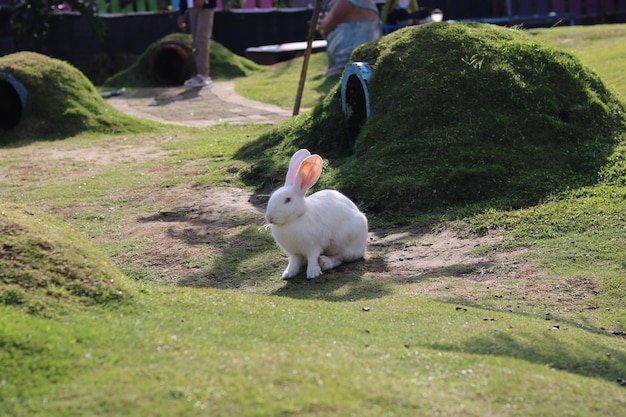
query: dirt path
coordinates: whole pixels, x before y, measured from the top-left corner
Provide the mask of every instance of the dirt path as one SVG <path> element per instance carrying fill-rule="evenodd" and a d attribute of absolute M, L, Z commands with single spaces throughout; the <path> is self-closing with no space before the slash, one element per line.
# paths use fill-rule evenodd
<path fill-rule="evenodd" d="M 252 123 L 271 124 L 281 123 L 291 117 L 291 111 L 275 106 L 249 100 L 236 94 L 233 81 L 220 81 L 203 88 L 170 87 L 166 88 L 145 88 L 130 93 L 112 97 L 107 100 L 111 105 L 128 114 L 165 123 L 201 127 L 220 124 L 248 124 Z"/>

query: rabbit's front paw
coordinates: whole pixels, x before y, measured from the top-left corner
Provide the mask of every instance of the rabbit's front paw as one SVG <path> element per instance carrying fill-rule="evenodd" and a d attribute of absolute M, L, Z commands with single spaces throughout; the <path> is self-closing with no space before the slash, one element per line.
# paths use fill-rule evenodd
<path fill-rule="evenodd" d="M 284 280 L 292 278 L 298 274 L 299 270 L 290 270 L 289 266 L 288 268 L 286 268 L 282 274 L 281 278 Z"/>
<path fill-rule="evenodd" d="M 321 267 L 317 264 L 314 264 L 307 267 L 307 279 L 310 279 L 318 277 L 318 276 L 322 275 L 322 271 Z"/>
<path fill-rule="evenodd" d="M 282 274 L 281 279 L 287 279 L 295 277 L 299 273 L 301 269 L 302 265 L 300 258 L 296 256 L 290 255 L 289 260 L 287 267 Z"/>

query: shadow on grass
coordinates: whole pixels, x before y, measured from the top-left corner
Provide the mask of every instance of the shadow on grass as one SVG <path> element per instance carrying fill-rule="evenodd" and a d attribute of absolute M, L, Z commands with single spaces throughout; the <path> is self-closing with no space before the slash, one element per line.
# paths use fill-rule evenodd
<path fill-rule="evenodd" d="M 148 269 L 157 271 L 164 281 L 181 286 L 200 288 L 211 288 L 270 295 L 338 301 L 381 297 L 390 293 L 391 289 L 365 274 L 372 268 L 380 268 L 379 262 L 367 261 L 348 263 L 325 273 L 317 279 L 307 280 L 303 273 L 289 281 L 281 280 L 280 276 L 288 262 L 287 256 L 278 248 L 263 220 L 264 206 L 268 200 L 244 193 L 214 190 L 192 200 L 186 200 L 182 205 L 178 200 L 165 198 L 171 206 L 137 219 L 143 234 L 148 232 L 153 247 L 137 262 L 149 265 Z"/>
<path fill-rule="evenodd" d="M 191 260 L 189 266 L 199 271 L 178 281 L 178 286 L 184 286 L 202 288 L 212 288 L 232 290 L 247 289 L 252 292 L 267 285 L 266 272 L 267 264 L 264 260 L 271 254 L 271 247 L 266 237 L 261 234 L 256 226 L 248 226 L 243 228 L 232 237 L 223 237 L 208 244 L 207 249 L 208 255 L 202 258 Z M 259 259 L 259 266 L 254 259 Z"/>
<path fill-rule="evenodd" d="M 626 351 L 603 344 L 604 339 L 595 336 L 582 341 L 578 336 L 576 343 L 563 343 L 562 334 L 568 332 L 568 327 L 546 325 L 545 332 L 540 332 L 514 328 L 509 326 L 507 330 L 502 329 L 502 324 L 499 320 L 497 327 L 501 329 L 471 337 L 458 344 L 436 343 L 426 345 L 432 349 L 481 355 L 498 356 L 523 360 L 543 366 L 547 364 L 551 368 L 589 377 L 601 378 L 613 382 L 623 378 L 626 374 Z M 600 332 L 596 329 L 582 329 L 595 334 Z M 606 337 L 618 337 L 605 332 L 601 333 Z M 577 327 L 575 323 L 570 323 L 572 327 Z"/>
<path fill-rule="evenodd" d="M 219 289 L 304 299 L 316 299 L 339 302 L 381 298 L 398 291 L 398 287 L 415 284 L 442 276 L 461 278 L 482 268 L 493 268 L 483 259 L 460 259 L 450 255 L 445 234 L 435 238 L 443 241 L 441 245 L 419 243 L 425 238 L 421 229 L 401 231 L 395 229 L 372 231 L 368 254 L 365 260 L 344 264 L 314 279 L 306 279 L 304 271 L 291 280 L 281 280 L 280 276 L 288 262 L 287 256 L 276 245 L 268 228 L 263 225 L 262 215 L 264 202 L 251 196 L 210 193 L 196 201 L 139 218 L 139 222 L 155 224 L 147 228 L 151 233 L 168 235 L 166 240 L 157 239 L 146 263 L 170 277 L 168 281 L 180 286 Z M 247 200 L 251 207 L 244 207 Z M 173 239 L 182 244 L 171 243 Z M 159 259 L 153 259 L 156 252 Z"/>
<path fill-rule="evenodd" d="M 161 106 L 168 105 L 174 102 L 181 101 L 192 100 L 198 98 L 202 87 L 198 88 L 179 87 L 178 89 L 172 91 L 172 89 L 156 88 L 144 88 L 133 92 L 127 95 L 127 99 L 154 99 L 150 106 Z"/>
<path fill-rule="evenodd" d="M 199 271 L 178 281 L 179 286 L 202 288 L 212 288 L 280 296 L 298 299 L 311 299 L 338 302 L 381 298 L 394 292 L 391 286 L 367 275 L 363 272 L 367 269 L 367 261 L 359 261 L 341 266 L 333 270 L 325 271 L 323 275 L 314 279 L 306 279 L 304 270 L 297 276 L 288 280 L 280 280 L 280 275 L 287 262 L 287 257 L 275 247 L 273 241 L 265 241 L 268 237 L 259 237 L 259 230 L 255 228 L 247 228 L 225 244 L 211 256 L 210 264 L 198 265 Z"/>
<path fill-rule="evenodd" d="M 562 317 L 557 314 L 552 314 L 547 310 L 544 317 L 546 321 L 546 329 L 559 330 L 563 328 L 576 328 L 601 336 L 611 335 L 611 337 L 624 336 L 621 331 L 617 330 L 613 334 L 604 327 L 595 326 L 581 321 L 580 319 L 570 319 Z M 436 301 L 448 304 L 454 304 L 459 309 L 467 310 L 469 308 L 474 308 L 483 311 L 501 315 L 504 311 L 501 306 L 491 305 L 487 302 L 458 296 L 456 297 L 442 297 Z M 535 313 L 520 311 L 515 311 L 510 309 L 504 314 L 511 314 L 528 318 L 535 318 L 539 315 Z M 484 320 L 488 321 L 494 319 L 490 316 L 492 318 L 486 317 Z"/>
<path fill-rule="evenodd" d="M 205 252 L 194 258 L 175 260 L 177 264 L 183 263 L 191 273 L 177 280 L 177 285 L 186 287 L 209 288 L 273 295 L 302 299 L 316 299 L 330 301 L 349 301 L 379 298 L 391 294 L 393 290 L 388 283 L 366 274 L 372 269 L 385 268 L 381 263 L 385 260 L 364 260 L 348 263 L 329 271 L 325 271 L 323 275 L 314 279 L 306 279 L 304 270 L 297 276 L 289 280 L 281 280 L 280 276 L 288 261 L 287 256 L 276 246 L 268 229 L 251 221 L 249 216 L 234 216 L 211 222 L 207 220 L 208 215 L 200 210 L 180 209 L 176 212 L 170 212 L 164 219 L 162 214 L 156 214 L 140 220 L 146 222 L 158 222 L 169 221 L 173 224 L 165 231 L 168 235 L 191 247 L 201 245 L 207 247 Z M 165 267 L 159 263 L 159 268 Z"/>
<path fill-rule="evenodd" d="M 275 290 L 272 294 L 275 295 L 299 299 L 318 299 L 326 301 L 339 302 L 375 299 L 384 297 L 393 293 L 393 289 L 388 283 L 366 275 L 369 262 L 363 260 L 345 264 L 333 270 L 325 271 L 322 276 L 312 279 L 306 279 L 304 271 L 296 277 L 285 281 L 283 286 Z"/>

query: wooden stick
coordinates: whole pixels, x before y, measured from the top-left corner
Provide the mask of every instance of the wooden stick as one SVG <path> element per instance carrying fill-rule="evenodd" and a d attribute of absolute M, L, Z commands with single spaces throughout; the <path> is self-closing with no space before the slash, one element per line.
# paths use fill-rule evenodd
<path fill-rule="evenodd" d="M 312 44 L 315 37 L 317 23 L 321 8 L 322 0 L 316 0 L 312 18 L 310 24 L 309 32 L 307 42 L 307 46 L 305 51 L 301 73 L 293 111 L 293 116 L 298 115 L 307 73 L 309 60 L 312 50 Z"/>

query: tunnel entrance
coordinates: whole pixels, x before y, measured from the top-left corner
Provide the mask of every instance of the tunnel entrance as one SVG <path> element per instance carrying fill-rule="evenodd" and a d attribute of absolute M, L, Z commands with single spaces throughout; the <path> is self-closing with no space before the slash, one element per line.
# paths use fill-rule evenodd
<path fill-rule="evenodd" d="M 20 122 L 26 99 L 26 88 L 14 77 L 8 73 L 0 72 L 0 129 L 7 130 L 13 129 Z"/>
<path fill-rule="evenodd" d="M 366 62 L 357 62 L 349 65 L 346 69 L 343 74 L 341 90 L 342 98 L 342 109 L 344 116 L 346 128 L 346 134 L 349 147 L 353 148 L 360 131 L 370 115 L 370 100 L 368 87 L 368 83 L 374 73 Z"/>
<path fill-rule="evenodd" d="M 172 44 L 163 44 L 155 49 L 152 55 L 152 69 L 159 79 L 166 84 L 174 86 L 182 84 L 186 77 L 188 61 L 188 54 L 180 45 Z"/>

